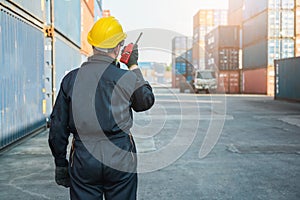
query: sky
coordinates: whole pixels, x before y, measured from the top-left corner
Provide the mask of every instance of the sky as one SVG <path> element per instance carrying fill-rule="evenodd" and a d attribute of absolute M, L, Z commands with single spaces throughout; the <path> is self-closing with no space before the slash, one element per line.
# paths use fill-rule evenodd
<path fill-rule="evenodd" d="M 148 28 L 162 28 L 172 30 L 188 36 L 192 36 L 193 28 L 193 17 L 199 9 L 204 8 L 212 8 L 216 9 L 221 8 L 228 8 L 228 0 L 103 0 L 103 9 L 107 9 L 110 10 L 111 14 L 117 18 L 122 24 L 125 31 L 130 31 L 135 29 Z"/>
<path fill-rule="evenodd" d="M 157 29 L 155 30 L 161 29 L 166 30 L 172 32 L 171 36 L 176 33 L 187 36 L 193 36 L 193 16 L 197 13 L 199 9 L 207 9 L 211 8 L 216 9 L 226 9 L 228 6 L 228 0 L 103 0 L 103 10 L 110 10 L 111 15 L 116 17 L 122 25 L 125 32 L 134 32 L 134 37 L 138 37 L 138 33 L 135 33 L 135 30 L 144 29 Z M 141 43 L 145 38 L 146 34 L 145 33 L 141 39 Z M 169 61 L 169 57 L 164 60 Z M 160 51 L 161 54 L 165 54 L 164 53 Z M 143 58 L 146 60 L 148 58 Z"/>

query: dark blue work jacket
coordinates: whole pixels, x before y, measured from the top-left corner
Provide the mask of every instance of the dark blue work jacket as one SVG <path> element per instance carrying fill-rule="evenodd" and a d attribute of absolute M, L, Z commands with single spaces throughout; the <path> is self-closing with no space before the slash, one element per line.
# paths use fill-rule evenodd
<path fill-rule="evenodd" d="M 150 109 L 154 103 L 154 96 L 151 87 L 148 82 L 144 80 L 140 69 L 136 69 L 131 71 L 120 69 L 118 64 L 111 57 L 100 55 L 93 55 L 80 67 L 70 72 L 63 78 L 57 98 L 50 118 L 51 122 L 49 136 L 49 145 L 55 160 L 56 166 L 66 166 L 68 163 L 66 158 L 68 139 L 71 132 L 76 139 L 80 139 L 84 135 L 86 136 L 90 134 L 94 137 L 97 137 L 97 134 L 111 135 L 121 133 L 119 132 L 129 133 L 133 124 L 132 109 L 138 112 Z M 94 122 L 96 118 L 97 123 Z"/>

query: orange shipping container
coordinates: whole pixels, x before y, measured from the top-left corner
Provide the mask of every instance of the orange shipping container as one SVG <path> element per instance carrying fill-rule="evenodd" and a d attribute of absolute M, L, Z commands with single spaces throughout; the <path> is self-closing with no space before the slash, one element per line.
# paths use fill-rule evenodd
<path fill-rule="evenodd" d="M 81 52 L 85 55 L 87 56 L 91 55 L 92 51 L 92 47 L 91 46 L 87 41 L 87 36 L 89 31 L 93 25 L 94 21 L 94 17 L 90 10 L 88 6 L 88 4 L 84 3 L 87 1 L 85 0 L 81 0 L 81 48 L 82 46 Z"/>
<path fill-rule="evenodd" d="M 229 71 L 219 71 L 218 74 L 218 85 L 217 92 L 219 93 L 236 94 L 240 93 L 240 70 L 231 70 Z"/>
<path fill-rule="evenodd" d="M 94 0 L 83 0 L 87 6 L 90 11 L 90 12 L 92 15 L 93 17 L 94 15 L 94 7 L 95 3 L 94 5 Z"/>
<path fill-rule="evenodd" d="M 243 92 L 249 94 L 267 94 L 267 68 L 257 68 L 259 69 L 255 69 L 243 70 Z"/>

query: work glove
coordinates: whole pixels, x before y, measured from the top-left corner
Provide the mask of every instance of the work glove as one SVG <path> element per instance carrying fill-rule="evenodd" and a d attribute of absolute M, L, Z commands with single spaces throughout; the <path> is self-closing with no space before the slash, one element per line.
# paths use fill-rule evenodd
<path fill-rule="evenodd" d="M 138 65 L 138 46 L 136 43 L 133 48 L 133 50 L 130 56 L 128 63 L 126 64 L 129 69 L 130 69 L 130 67 L 134 65 Z M 125 46 L 122 51 L 123 52 L 125 48 Z"/>
<path fill-rule="evenodd" d="M 70 187 L 70 178 L 68 170 L 68 167 L 59 167 L 57 166 L 55 170 L 55 180 L 58 185 L 61 185 L 67 188 Z"/>

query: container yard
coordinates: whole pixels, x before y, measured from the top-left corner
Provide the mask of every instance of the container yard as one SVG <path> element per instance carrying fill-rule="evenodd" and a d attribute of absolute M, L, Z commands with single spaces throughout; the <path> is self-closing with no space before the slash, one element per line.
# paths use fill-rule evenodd
<path fill-rule="evenodd" d="M 168 200 L 178 199 L 197 200 L 226 199 L 239 200 L 266 199 L 299 200 L 300 194 L 300 0 L 204 0 L 176 1 L 162 0 L 140 1 L 98 0 L 0 0 L 0 200 L 40 200 L 91 199 L 122 200 L 151 199 Z M 143 35 L 139 40 L 137 52 L 133 43 L 142 31 Z M 134 57 L 126 64 L 120 57 L 129 55 Z M 82 65 L 85 67 L 71 73 L 61 84 L 66 74 Z M 99 21 L 104 23 L 91 31 Z"/>

